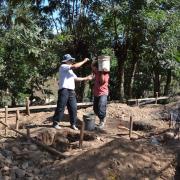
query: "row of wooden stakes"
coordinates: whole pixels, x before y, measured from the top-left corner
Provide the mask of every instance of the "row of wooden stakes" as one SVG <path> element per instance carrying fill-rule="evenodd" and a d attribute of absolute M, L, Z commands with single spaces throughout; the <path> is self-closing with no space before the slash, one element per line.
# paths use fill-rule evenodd
<path fill-rule="evenodd" d="M 16 110 L 16 127 L 15 125 L 17 131 L 19 129 L 19 125 L 20 113 L 18 107 Z M 29 97 L 26 97 L 26 113 L 29 117 L 30 113 L 30 110 L 29 106 L 30 104 Z M 8 106 L 5 106 L 5 124 L 9 124 L 7 123 L 8 119 Z M 5 125 L 5 137 L 7 134 L 7 128 Z"/>

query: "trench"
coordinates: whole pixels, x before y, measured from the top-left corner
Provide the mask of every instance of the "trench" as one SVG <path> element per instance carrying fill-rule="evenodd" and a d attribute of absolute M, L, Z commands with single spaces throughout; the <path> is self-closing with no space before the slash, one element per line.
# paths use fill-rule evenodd
<path fill-rule="evenodd" d="M 155 127 L 155 126 L 152 125 L 141 121 L 134 121 L 133 124 L 133 130 L 136 131 L 150 131 L 156 128 Z"/>

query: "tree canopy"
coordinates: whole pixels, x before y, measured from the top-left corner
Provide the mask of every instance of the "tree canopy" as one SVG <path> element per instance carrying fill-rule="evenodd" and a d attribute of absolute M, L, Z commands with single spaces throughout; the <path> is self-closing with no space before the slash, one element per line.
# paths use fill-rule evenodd
<path fill-rule="evenodd" d="M 105 54 L 111 56 L 110 89 L 110 100 L 114 99 L 123 100 L 134 97 L 136 98 L 147 95 L 147 92 L 152 92 L 151 96 L 157 92 L 161 95 L 167 95 L 179 92 L 180 71 L 179 42 L 180 17 L 179 10 L 180 3 L 176 0 L 99 0 L 32 0 L 0 0 L 0 88 L 1 98 L 9 92 L 11 99 L 11 104 L 16 106 L 21 98 L 27 95 L 33 99 L 35 89 L 43 90 L 43 86 L 47 79 L 56 75 L 63 54 L 69 53 L 78 59 L 86 57 L 92 58 L 99 55 Z M 85 95 L 90 97 L 90 93 L 84 93 L 87 89 L 84 84 L 81 84 L 78 93 L 79 100 L 83 99 Z M 82 76 L 90 73 L 90 68 L 82 68 L 77 73 Z"/>

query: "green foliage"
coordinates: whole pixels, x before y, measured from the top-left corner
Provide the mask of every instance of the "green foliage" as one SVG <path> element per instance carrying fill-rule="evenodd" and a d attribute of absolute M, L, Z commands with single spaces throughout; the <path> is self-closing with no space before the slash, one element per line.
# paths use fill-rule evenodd
<path fill-rule="evenodd" d="M 133 97 L 142 96 L 145 91 L 153 91 L 155 70 L 159 73 L 161 84 L 166 84 L 167 75 L 167 71 L 171 70 L 174 81 L 179 82 L 179 65 L 180 61 L 179 54 L 179 31 L 180 27 L 179 16 L 179 1 L 175 0 L 169 0 L 145 1 L 133 0 L 129 1 L 125 0 L 120 1 L 116 0 L 103 0 L 84 1 L 76 0 L 48 1 L 48 4 L 43 1 L 31 1 L 27 0 L 21 1 L 12 1 L 3 0 L 0 5 L 0 89 L 4 93 L 8 88 L 11 96 L 17 102 L 22 99 L 26 95 L 33 95 L 34 90 L 43 90 L 43 86 L 48 76 L 53 76 L 57 71 L 62 55 L 69 52 L 79 60 L 85 57 L 91 58 L 102 54 L 111 56 L 111 67 L 110 92 L 112 98 L 118 98 L 118 86 L 125 85 L 124 91 L 126 96 L 129 87 L 132 83 L 133 93 Z M 85 67 L 79 70 L 77 74 L 81 76 L 85 76 L 91 72 L 90 68 Z M 82 83 L 79 89 L 79 94 L 83 94 L 84 86 Z M 124 73 L 124 77 L 121 77 L 120 69 Z M 120 79 L 122 84 L 120 85 Z"/>
<path fill-rule="evenodd" d="M 1 31 L 3 35 L 0 38 L 0 59 L 2 64 L 0 69 L 1 89 L 5 91 L 8 88 L 11 94 L 17 102 L 23 94 L 32 94 L 34 89 L 41 89 L 43 84 L 47 77 L 53 75 L 57 68 L 58 67 L 57 62 L 58 60 L 56 52 L 54 50 L 54 46 L 59 45 L 60 40 L 52 39 L 49 37 L 50 31 L 45 32 L 40 26 L 38 21 L 34 20 L 31 14 L 28 17 L 28 12 L 31 11 L 28 7 L 22 6 L 21 5 L 22 9 L 18 9 L 14 8 L 14 13 L 9 18 L 14 21 L 9 28 L 5 29 L 2 28 Z M 25 12 L 26 16 L 23 16 L 23 21 L 21 17 Z"/>

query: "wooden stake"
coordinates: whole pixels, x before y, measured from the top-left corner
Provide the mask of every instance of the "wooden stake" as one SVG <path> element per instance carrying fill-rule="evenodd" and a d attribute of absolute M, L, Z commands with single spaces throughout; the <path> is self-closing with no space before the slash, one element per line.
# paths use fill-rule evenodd
<path fill-rule="evenodd" d="M 130 123 L 129 134 L 129 138 L 131 138 L 133 127 L 133 120 L 131 115 L 130 117 Z"/>
<path fill-rule="evenodd" d="M 30 141 L 30 136 L 31 138 L 30 133 L 30 129 L 31 128 L 27 127 L 27 140 Z"/>
<path fill-rule="evenodd" d="M 156 92 L 156 97 L 155 104 L 157 104 L 158 96 L 158 92 Z"/>
<path fill-rule="evenodd" d="M 30 141 L 40 146 L 47 151 L 55 155 L 60 157 L 61 158 L 65 158 L 68 156 L 66 155 L 65 155 L 62 153 L 53 148 L 46 145 L 40 142 L 35 139 L 30 137 L 30 139 L 29 137 Z M 0 124 L 2 124 L 8 128 L 9 129 L 19 134 L 28 139 L 27 135 L 23 133 L 22 133 L 19 131 L 11 127 L 10 127 L 5 123 L 1 121 L 0 120 Z"/>
<path fill-rule="evenodd" d="M 26 97 L 26 111 L 27 115 L 30 115 L 30 111 L 29 104 L 30 104 L 29 101 L 30 103 L 29 98 L 30 97 Z"/>
<path fill-rule="evenodd" d="M 172 124 L 172 114 L 170 112 L 169 119 L 169 128 L 171 128 Z"/>
<path fill-rule="evenodd" d="M 30 138 L 30 130 L 28 126 L 27 129 L 27 137 Z"/>
<path fill-rule="evenodd" d="M 136 100 L 136 104 L 139 108 L 139 99 Z"/>
<path fill-rule="evenodd" d="M 19 128 L 19 121 L 20 117 L 19 110 L 18 108 L 16 111 L 16 130 L 20 129 Z"/>
<path fill-rule="evenodd" d="M 84 129 L 85 125 L 84 126 L 84 121 L 82 121 L 80 132 L 80 137 L 79 144 L 79 148 L 82 148 L 83 144 L 84 133 Z"/>
<path fill-rule="evenodd" d="M 7 124 L 8 114 L 8 106 L 5 106 L 5 124 Z M 7 127 L 5 125 L 5 137 L 7 134 Z"/>

